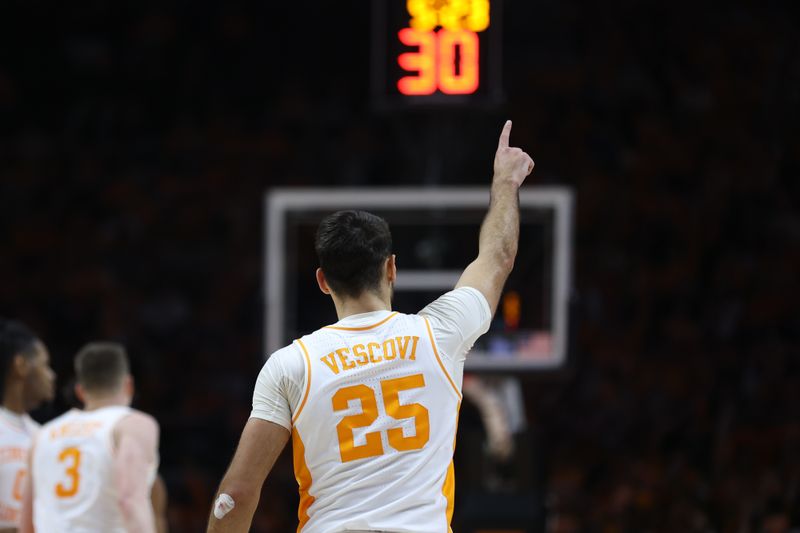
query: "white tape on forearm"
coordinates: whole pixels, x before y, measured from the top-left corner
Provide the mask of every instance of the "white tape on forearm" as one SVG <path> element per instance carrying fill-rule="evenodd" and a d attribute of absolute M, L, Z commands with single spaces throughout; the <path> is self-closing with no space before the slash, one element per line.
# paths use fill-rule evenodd
<path fill-rule="evenodd" d="M 217 499 L 214 506 L 214 515 L 217 519 L 221 519 L 227 514 L 235 507 L 235 503 L 232 497 L 225 493 L 221 493 Z"/>

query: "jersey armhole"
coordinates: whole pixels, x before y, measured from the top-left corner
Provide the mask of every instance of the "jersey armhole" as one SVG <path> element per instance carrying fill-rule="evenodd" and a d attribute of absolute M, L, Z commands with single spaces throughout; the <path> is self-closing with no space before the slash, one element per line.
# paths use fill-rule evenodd
<path fill-rule="evenodd" d="M 302 413 L 308 398 L 312 378 L 310 358 L 306 347 L 300 338 L 295 341 L 299 347 L 304 359 L 306 368 L 305 379 L 305 386 L 303 396 L 300 404 L 296 412 L 291 419 L 292 426 L 294 426 Z"/>
<path fill-rule="evenodd" d="M 434 355 L 441 370 L 447 380 L 458 398 L 459 402 L 462 400 L 462 395 L 451 376 L 444 365 L 438 351 L 436 343 L 428 318 L 419 314 L 424 320 L 431 344 Z"/>

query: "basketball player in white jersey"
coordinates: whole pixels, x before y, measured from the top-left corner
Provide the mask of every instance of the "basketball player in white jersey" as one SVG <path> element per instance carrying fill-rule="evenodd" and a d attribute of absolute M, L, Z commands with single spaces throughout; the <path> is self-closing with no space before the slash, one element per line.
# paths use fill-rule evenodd
<path fill-rule="evenodd" d="M 93 532 L 113 533 L 134 532 L 151 533 L 155 531 L 155 519 L 151 499 L 151 488 L 156 477 L 159 431 L 157 423 L 151 416 L 129 407 L 133 396 L 133 383 L 124 347 L 113 343 L 91 343 L 82 349 L 75 358 L 76 394 L 85 406 L 83 410 L 73 409 L 44 425 L 35 440 L 31 452 L 30 475 L 32 482 L 26 491 L 21 531 L 74 533 Z"/>
<path fill-rule="evenodd" d="M 49 364 L 49 354 L 43 343 L 24 325 L 15 321 L 0 319 L 0 383 L 2 387 L 2 406 L 0 410 L 0 533 L 16 532 L 19 526 L 24 488 L 28 472 L 27 458 L 32 439 L 39 425 L 26 414 L 37 407 L 43 402 L 53 400 L 55 375 Z"/>
<path fill-rule="evenodd" d="M 265 478 L 291 435 L 296 477 L 300 486 L 299 531 L 305 533 L 369 532 L 447 533 L 453 510 L 454 478 L 452 464 L 465 356 L 477 338 L 487 330 L 517 253 L 519 229 L 518 189 L 533 169 L 533 160 L 519 148 L 509 148 L 510 120 L 503 128 L 495 158 L 489 210 L 480 231 L 478 257 L 466 268 L 456 287 L 413 316 L 391 312 L 392 287 L 397 274 L 388 225 L 383 219 L 362 211 L 342 211 L 325 218 L 318 229 L 316 247 L 320 263 L 316 278 L 321 290 L 332 297 L 340 321 L 303 337 L 271 355 L 258 377 L 254 393 L 253 410 L 231 464 L 220 485 L 209 520 L 209 532 L 248 532 Z"/>

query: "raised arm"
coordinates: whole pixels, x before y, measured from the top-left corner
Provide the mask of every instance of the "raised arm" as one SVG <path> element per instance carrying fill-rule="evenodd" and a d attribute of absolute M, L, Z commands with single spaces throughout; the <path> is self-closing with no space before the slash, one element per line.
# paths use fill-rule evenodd
<path fill-rule="evenodd" d="M 513 267 L 517 252 L 519 235 L 519 202 L 518 189 L 533 169 L 534 163 L 528 154 L 516 147 L 508 147 L 512 124 L 510 120 L 505 123 L 501 133 L 494 161 L 494 175 L 492 180 L 490 206 L 480 231 L 478 256 L 465 270 L 455 287 L 469 286 L 478 289 L 485 297 L 494 315 L 503 287 Z"/>
<path fill-rule="evenodd" d="M 127 530 L 148 533 L 155 533 L 155 518 L 151 501 L 151 488 L 150 483 L 156 467 L 158 454 L 159 431 L 157 422 L 150 416 L 140 412 L 134 412 L 118 422 L 114 430 L 114 480 L 121 512 Z"/>

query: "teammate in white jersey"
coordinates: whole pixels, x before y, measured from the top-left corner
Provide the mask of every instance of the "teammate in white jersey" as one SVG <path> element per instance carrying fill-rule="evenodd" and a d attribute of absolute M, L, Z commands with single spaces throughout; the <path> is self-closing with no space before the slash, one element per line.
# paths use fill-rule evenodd
<path fill-rule="evenodd" d="M 133 383 L 124 347 L 113 343 L 91 343 L 82 349 L 75 358 L 76 396 L 84 403 L 84 410 L 73 409 L 44 425 L 35 440 L 31 450 L 30 477 L 23 510 L 22 531 L 74 533 L 94 532 L 113 533 L 133 532 L 150 533 L 155 531 L 155 519 L 151 499 L 151 490 L 156 474 L 158 455 L 158 424 L 152 417 L 129 407 L 133 396 Z"/>
<path fill-rule="evenodd" d="M 0 533 L 17 532 L 21 513 L 23 490 L 27 476 L 27 458 L 32 439 L 39 426 L 27 413 L 37 407 L 43 402 L 53 400 L 55 375 L 49 364 L 49 354 L 43 343 L 24 325 L 15 321 L 0 319 L 0 383 L 2 387 L 2 406 L 0 410 Z"/>
<path fill-rule="evenodd" d="M 209 520 L 209 532 L 248 532 L 266 476 L 291 435 L 293 445 L 294 465 L 301 496 L 298 531 L 305 533 L 334 533 L 346 531 L 379 531 L 403 533 L 447 533 L 452 513 L 454 480 L 452 466 L 464 360 L 475 339 L 486 332 L 517 253 L 519 229 L 518 189 L 533 169 L 533 161 L 520 148 L 509 148 L 510 121 L 503 128 L 495 158 L 489 210 L 480 231 L 478 256 L 465 270 L 454 290 L 445 294 L 414 316 L 391 312 L 392 287 L 397 274 L 388 225 L 383 219 L 362 211 L 341 211 L 324 219 L 317 232 L 316 248 L 320 264 L 316 278 L 321 290 L 332 297 L 340 321 L 315 332 L 272 354 L 260 373 L 254 392 L 252 415 L 244 429 L 236 454 L 219 488 Z"/>

